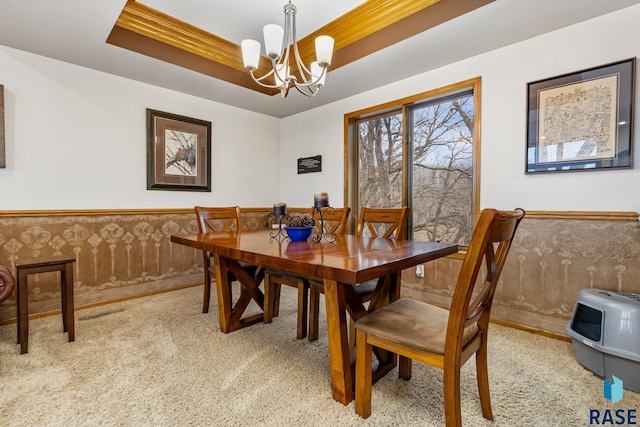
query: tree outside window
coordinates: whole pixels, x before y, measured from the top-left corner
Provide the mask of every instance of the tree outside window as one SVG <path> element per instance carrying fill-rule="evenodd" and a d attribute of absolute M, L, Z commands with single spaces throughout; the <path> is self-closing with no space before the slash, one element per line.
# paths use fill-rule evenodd
<path fill-rule="evenodd" d="M 357 173 L 349 173 L 350 205 L 355 206 L 396 207 L 406 205 L 411 208 L 410 237 L 419 240 L 453 242 L 465 247 L 470 241 L 474 213 L 477 209 L 478 144 L 478 130 L 474 119 L 479 103 L 474 92 L 478 79 L 472 85 L 466 82 L 466 87 L 452 87 L 450 91 L 439 91 L 433 96 L 414 97 L 392 106 L 383 106 L 384 112 L 372 110 L 368 113 L 352 116 L 350 120 L 349 165 L 357 168 Z"/>

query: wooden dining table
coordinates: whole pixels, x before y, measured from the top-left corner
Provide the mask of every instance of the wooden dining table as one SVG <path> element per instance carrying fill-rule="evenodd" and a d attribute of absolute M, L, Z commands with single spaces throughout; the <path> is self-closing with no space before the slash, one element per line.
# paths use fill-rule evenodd
<path fill-rule="evenodd" d="M 228 333 L 262 321 L 263 313 L 244 315 L 252 300 L 264 311 L 265 297 L 257 282 L 241 267 L 240 262 L 255 264 L 261 267 L 280 270 L 324 283 L 329 353 L 333 398 L 346 405 L 354 399 L 354 357 L 349 341 L 347 313 L 355 320 L 400 297 L 401 271 L 458 252 L 458 246 L 454 244 L 407 240 L 402 241 L 346 235 L 322 240 L 317 244 L 310 241 L 292 242 L 280 235 L 272 237 L 273 231 L 265 230 L 222 233 L 179 234 L 170 236 L 172 242 L 211 252 L 214 258 L 220 324 L 221 332 Z M 372 366 L 374 382 L 392 369 L 397 363 L 395 355 L 376 351 L 376 364 Z M 368 281 L 377 278 L 377 286 L 373 298 L 366 309 L 354 289 L 354 285 Z M 230 281 L 232 277 L 241 283 L 240 294 L 233 303 Z"/>

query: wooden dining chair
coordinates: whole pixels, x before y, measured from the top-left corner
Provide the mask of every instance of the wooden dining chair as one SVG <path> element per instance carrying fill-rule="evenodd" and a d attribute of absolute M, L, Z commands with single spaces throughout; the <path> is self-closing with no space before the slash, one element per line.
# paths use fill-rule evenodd
<path fill-rule="evenodd" d="M 361 416 L 366 419 L 371 412 L 372 364 L 372 345 L 399 355 L 399 378 L 410 380 L 412 359 L 444 369 L 444 399 L 446 426 L 461 426 L 460 384 L 461 366 L 475 353 L 478 388 L 483 415 L 488 420 L 493 420 L 490 401 L 487 364 L 487 337 L 491 307 L 496 287 L 517 228 L 525 213 L 521 208 L 511 211 L 499 211 L 492 209 L 484 209 L 473 233 L 467 253 L 463 262 L 449 310 L 408 298 L 403 298 L 359 319 L 355 324 L 356 332 L 356 371 L 355 410 Z"/>
<path fill-rule="evenodd" d="M 16 282 L 14 277 L 10 270 L 5 267 L 4 265 L 0 265 L 0 303 L 4 301 L 10 297 L 14 290 L 16 285 Z"/>
<path fill-rule="evenodd" d="M 265 269 L 265 310 L 264 323 L 270 323 L 273 317 L 279 315 L 279 302 L 281 285 L 286 285 L 298 289 L 298 299 L 297 328 L 296 335 L 297 339 L 303 339 L 307 336 L 308 302 L 308 297 L 310 284 L 308 279 L 303 277 L 272 269 Z M 322 209 L 323 224 L 321 226 L 320 213 L 312 209 L 310 214 L 316 221 L 316 233 L 323 231 L 319 228 L 324 224 L 324 233 L 331 235 L 342 235 L 346 233 L 347 223 L 351 207 L 337 208 L 330 207 Z M 315 309 L 314 314 L 317 312 L 317 305 Z M 309 312 L 309 316 L 313 315 Z"/>
<path fill-rule="evenodd" d="M 4 265 L 0 265 L 0 302 L 1 302 L 9 298 L 15 288 L 15 279 L 13 275 Z"/>
<path fill-rule="evenodd" d="M 208 233 L 227 232 L 235 230 L 242 230 L 242 224 L 240 208 L 238 206 L 230 207 L 206 207 L 196 206 L 194 209 L 196 214 L 199 231 L 202 233 Z M 203 251 L 204 271 L 204 290 L 203 313 L 207 313 L 209 308 L 211 289 L 211 274 L 216 275 L 212 265 L 212 254 L 207 251 Z M 263 269 L 249 263 L 239 262 L 243 268 L 258 284 L 262 281 Z M 236 280 L 229 272 L 229 284 Z"/>
<path fill-rule="evenodd" d="M 356 235 L 361 236 L 379 237 L 389 239 L 404 240 L 405 234 L 407 217 L 409 213 L 409 207 L 391 208 L 362 207 L 358 219 L 356 230 Z M 320 294 L 324 293 L 324 287 L 322 282 L 314 281 L 310 281 L 310 288 L 309 341 L 317 340 L 318 336 L 319 322 L 319 300 Z M 379 279 L 374 279 L 354 286 L 355 293 L 364 302 L 370 301 L 372 296 L 378 285 Z M 355 345 L 353 323 L 351 322 L 351 335 L 352 347 Z"/>

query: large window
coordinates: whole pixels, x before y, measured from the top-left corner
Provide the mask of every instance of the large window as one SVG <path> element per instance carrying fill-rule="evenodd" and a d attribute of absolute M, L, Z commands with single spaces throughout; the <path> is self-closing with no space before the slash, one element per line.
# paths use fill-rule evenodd
<path fill-rule="evenodd" d="M 476 119 L 479 115 L 479 92 L 480 78 L 442 89 L 348 115 L 348 202 L 357 213 L 360 206 L 393 207 L 408 205 L 411 209 L 409 237 L 422 240 L 454 242 L 464 246 L 468 245 L 478 200 L 479 131 Z"/>

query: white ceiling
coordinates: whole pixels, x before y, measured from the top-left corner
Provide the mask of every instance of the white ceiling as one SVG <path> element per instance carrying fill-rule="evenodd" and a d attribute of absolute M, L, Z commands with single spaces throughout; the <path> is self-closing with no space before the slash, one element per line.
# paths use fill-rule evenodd
<path fill-rule="evenodd" d="M 325 85 L 318 96 L 310 99 L 292 91 L 287 98 L 266 95 L 105 43 L 127 0 L 0 0 L 0 44 L 67 62 L 277 117 L 285 117 L 395 81 L 614 11 L 640 3 L 640 0 L 498 0 L 465 15 L 330 72 Z M 139 0 L 145 4 L 238 44 L 245 38 L 261 39 L 261 27 L 269 22 L 282 25 L 284 0 Z M 298 38 L 304 36 L 362 3 L 357 0 L 293 0 L 297 8 Z"/>

